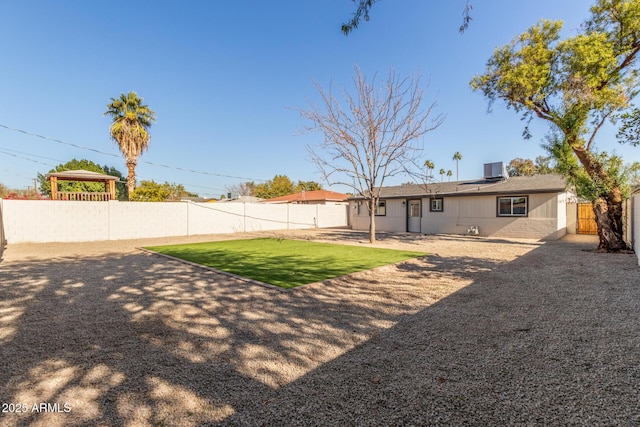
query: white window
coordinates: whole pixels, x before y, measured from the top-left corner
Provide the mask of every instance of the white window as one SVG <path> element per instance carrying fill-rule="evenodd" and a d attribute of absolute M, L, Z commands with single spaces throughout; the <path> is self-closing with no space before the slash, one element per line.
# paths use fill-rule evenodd
<path fill-rule="evenodd" d="M 375 215 L 378 216 L 386 216 L 386 201 L 384 200 L 379 200 L 376 207 L 375 211 Z"/>
<path fill-rule="evenodd" d="M 443 199 L 441 198 L 434 198 L 430 200 L 430 211 L 433 212 L 442 212 L 443 210 Z"/>
<path fill-rule="evenodd" d="M 527 216 L 528 212 L 528 198 L 525 196 L 516 196 L 512 197 L 499 197 L 497 200 L 497 216 Z"/>

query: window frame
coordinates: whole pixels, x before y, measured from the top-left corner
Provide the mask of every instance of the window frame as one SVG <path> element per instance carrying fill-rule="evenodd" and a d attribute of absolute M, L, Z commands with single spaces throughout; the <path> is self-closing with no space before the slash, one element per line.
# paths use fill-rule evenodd
<path fill-rule="evenodd" d="M 496 217 L 528 217 L 529 213 L 529 196 L 525 195 L 517 195 L 515 196 L 498 196 L 496 199 Z M 514 213 L 514 199 L 524 199 L 524 207 L 525 211 L 524 214 L 520 214 Z M 510 200 L 510 213 L 506 214 L 501 213 L 501 200 L 508 199 Z"/>
<path fill-rule="evenodd" d="M 406 201 L 407 205 L 407 217 L 416 218 L 422 218 L 422 200 L 420 199 L 411 199 Z M 412 206 L 417 206 L 417 212 L 419 214 L 414 216 L 412 211 L 411 210 Z"/>
<path fill-rule="evenodd" d="M 386 200 L 378 200 L 378 201 L 375 208 L 375 213 L 374 211 L 375 216 L 386 216 Z"/>
<path fill-rule="evenodd" d="M 444 210 L 444 198 L 440 197 L 434 197 L 429 199 L 429 211 L 432 212 L 443 212 Z M 440 201 L 440 209 L 434 209 L 433 202 L 435 202 L 436 201 Z"/>

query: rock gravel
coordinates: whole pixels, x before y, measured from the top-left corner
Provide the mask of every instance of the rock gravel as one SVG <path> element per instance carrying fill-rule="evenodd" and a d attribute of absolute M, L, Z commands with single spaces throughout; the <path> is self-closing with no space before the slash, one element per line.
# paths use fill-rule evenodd
<path fill-rule="evenodd" d="M 578 235 L 551 242 L 440 235 L 381 234 L 375 246 L 425 251 L 424 257 L 285 292 L 245 282 L 135 249 L 145 245 L 267 236 L 295 238 L 368 246 L 365 234 L 347 230 L 319 230 L 83 243 L 9 245 L 0 254 L 0 426 L 191 426 L 214 425 L 248 426 L 285 425 L 315 426 L 532 425 L 640 425 L 640 269 L 635 255 L 596 253 L 597 239 Z"/>

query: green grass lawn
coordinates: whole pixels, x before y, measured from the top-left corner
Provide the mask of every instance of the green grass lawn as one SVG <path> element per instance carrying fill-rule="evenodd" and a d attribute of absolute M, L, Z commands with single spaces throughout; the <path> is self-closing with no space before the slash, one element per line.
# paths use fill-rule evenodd
<path fill-rule="evenodd" d="M 344 275 L 425 255 L 424 253 L 395 250 L 321 243 L 297 240 L 286 240 L 270 238 L 240 240 L 148 247 L 146 249 L 189 261 L 287 289 Z"/>

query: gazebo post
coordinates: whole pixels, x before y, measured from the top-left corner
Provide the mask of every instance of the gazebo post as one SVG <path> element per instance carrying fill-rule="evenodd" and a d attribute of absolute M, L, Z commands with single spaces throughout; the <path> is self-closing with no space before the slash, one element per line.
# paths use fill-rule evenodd
<path fill-rule="evenodd" d="M 50 179 L 51 195 L 52 200 L 57 200 L 57 177 L 53 176 L 50 176 L 49 179 Z"/>
<path fill-rule="evenodd" d="M 108 191 L 110 194 L 110 200 L 116 200 L 115 181 L 116 180 L 110 180 L 108 181 L 109 185 L 109 189 Z"/>

